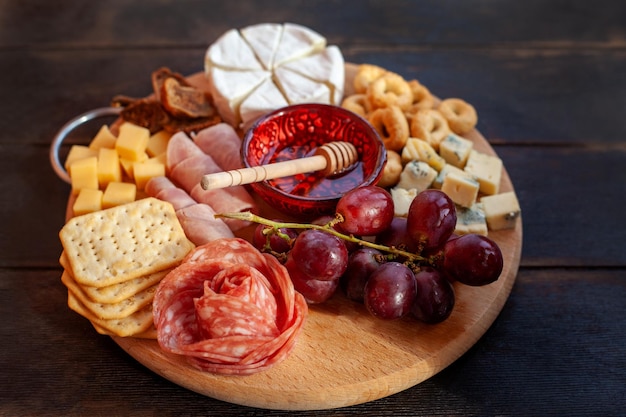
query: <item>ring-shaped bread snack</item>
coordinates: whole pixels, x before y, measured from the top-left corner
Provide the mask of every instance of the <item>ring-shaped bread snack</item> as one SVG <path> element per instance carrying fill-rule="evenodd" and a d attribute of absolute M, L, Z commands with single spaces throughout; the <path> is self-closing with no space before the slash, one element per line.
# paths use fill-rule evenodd
<path fill-rule="evenodd" d="M 374 81 L 369 86 L 367 92 L 368 98 L 373 109 L 392 106 L 393 105 L 400 107 L 401 111 L 405 111 L 410 107 L 413 102 L 413 94 L 407 81 L 402 76 L 388 71 L 387 73 Z"/>
<path fill-rule="evenodd" d="M 412 79 L 414 80 L 407 81 L 411 89 L 413 98 L 410 106 L 406 111 L 407 115 L 411 116 L 412 115 L 419 110 L 424 109 L 430 109 L 434 107 L 435 101 L 433 96 L 428 88 L 422 84 L 418 80 Z"/>
<path fill-rule="evenodd" d="M 438 151 L 440 142 L 450 134 L 451 130 L 446 119 L 441 112 L 433 109 L 424 109 L 416 111 L 411 118 L 410 129 L 411 137 L 419 138 L 427 142 L 433 149 Z"/>
<path fill-rule="evenodd" d="M 357 94 L 365 94 L 368 88 L 371 83 L 385 74 L 387 70 L 383 68 L 376 65 L 370 64 L 363 64 L 359 65 L 353 81 L 354 89 Z"/>
<path fill-rule="evenodd" d="M 475 128 L 478 119 L 476 110 L 472 105 L 461 99 L 457 98 L 449 98 L 442 101 L 438 107 L 439 110 L 447 120 L 451 130 L 455 133 L 461 135 L 468 133 Z"/>
<path fill-rule="evenodd" d="M 365 118 L 370 111 L 370 106 L 369 101 L 366 94 L 360 94 L 356 93 L 346 97 L 342 102 L 341 107 L 351 111 Z"/>
<path fill-rule="evenodd" d="M 397 151 L 387 150 L 387 161 L 384 168 L 380 179 L 377 184 L 378 186 L 383 187 L 393 187 L 398 183 L 403 170 L 401 156 Z"/>
<path fill-rule="evenodd" d="M 407 141 L 409 136 L 409 127 L 408 122 L 402 110 L 398 106 L 392 105 L 391 106 L 377 109 L 371 112 L 368 116 L 368 120 L 378 132 L 387 150 L 399 151 L 403 148 Z"/>

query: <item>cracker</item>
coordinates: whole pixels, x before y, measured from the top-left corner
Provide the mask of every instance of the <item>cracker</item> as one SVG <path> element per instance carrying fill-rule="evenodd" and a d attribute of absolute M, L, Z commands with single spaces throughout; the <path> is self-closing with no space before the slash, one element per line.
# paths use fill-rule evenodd
<path fill-rule="evenodd" d="M 158 284 L 172 268 L 162 271 L 108 286 L 102 287 L 94 287 L 81 284 L 81 289 L 89 298 L 92 302 L 110 304 L 121 302 L 154 285 Z M 73 281 L 74 279 L 67 258 L 63 252 L 60 259 L 60 263 L 65 269 L 64 273 L 68 273 Z"/>
<path fill-rule="evenodd" d="M 65 252 L 74 278 L 78 283 L 99 288 L 126 281 L 176 266 L 194 246 L 186 237 L 172 205 L 156 198 L 149 197 L 134 202 L 72 218 L 64 225 L 59 234 Z"/>
<path fill-rule="evenodd" d="M 153 324 L 152 302 L 136 312 L 122 319 L 112 319 L 108 320 L 98 318 L 80 302 L 70 289 L 68 289 L 68 307 L 77 313 L 89 320 L 97 331 L 102 334 L 112 336 L 129 337 L 137 335 L 142 335 L 149 331 Z"/>
<path fill-rule="evenodd" d="M 66 270 L 62 275 L 61 280 L 65 285 L 81 303 L 85 307 L 91 311 L 95 316 L 101 319 L 122 319 L 134 313 L 152 302 L 158 284 L 149 287 L 117 303 L 99 303 L 92 300 L 86 295 L 81 286 L 74 281 L 69 273 Z"/>

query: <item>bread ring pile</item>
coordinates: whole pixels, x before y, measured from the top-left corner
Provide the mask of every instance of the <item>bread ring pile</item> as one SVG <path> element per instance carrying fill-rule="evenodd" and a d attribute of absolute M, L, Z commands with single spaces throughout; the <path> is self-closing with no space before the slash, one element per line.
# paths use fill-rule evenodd
<path fill-rule="evenodd" d="M 360 64 L 354 78 L 354 94 L 345 97 L 342 102 L 343 107 L 356 113 L 368 120 L 378 132 L 392 160 L 397 162 L 396 154 L 400 155 L 409 138 L 416 138 L 427 142 L 435 151 L 439 151 L 439 143 L 451 133 L 463 135 L 474 129 L 478 120 L 475 108 L 470 104 L 459 98 L 448 98 L 440 101 L 433 96 L 428 88 L 415 79 L 407 80 L 400 75 L 373 64 Z M 389 163 L 383 174 L 382 182 L 383 186 L 394 186 L 399 180 L 398 166 Z"/>

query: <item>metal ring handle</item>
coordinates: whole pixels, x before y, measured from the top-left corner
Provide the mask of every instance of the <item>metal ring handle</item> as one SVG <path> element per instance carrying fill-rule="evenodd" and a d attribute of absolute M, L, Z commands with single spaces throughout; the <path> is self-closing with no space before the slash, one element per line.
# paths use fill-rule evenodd
<path fill-rule="evenodd" d="M 50 162 L 55 173 L 64 181 L 68 183 L 72 183 L 70 177 L 60 160 L 59 156 L 59 152 L 61 145 L 68 135 L 77 127 L 91 120 L 102 117 L 119 115 L 122 109 L 121 107 L 104 107 L 88 111 L 70 120 L 58 131 L 51 144 L 49 154 Z"/>

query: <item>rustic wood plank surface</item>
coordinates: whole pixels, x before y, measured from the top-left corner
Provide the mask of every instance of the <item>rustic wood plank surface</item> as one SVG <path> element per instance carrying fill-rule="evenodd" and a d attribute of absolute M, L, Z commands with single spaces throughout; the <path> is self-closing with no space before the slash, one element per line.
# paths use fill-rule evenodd
<path fill-rule="evenodd" d="M 520 270 L 509 300 L 491 328 L 467 353 L 438 375 L 401 393 L 369 403 L 335 410 L 297 413 L 301 415 L 623 415 L 626 398 L 626 324 L 624 313 L 626 290 L 626 229 L 622 222 L 626 172 L 626 3 L 615 1 L 514 1 L 472 0 L 464 2 L 360 1 L 159 1 L 80 2 L 76 1 L 8 0 L 0 4 L 0 166 L 0 216 L 6 220 L 0 235 L 0 366 L 0 415 L 287 415 L 283 412 L 241 407 L 190 392 L 162 378 L 137 363 L 108 338 L 96 334 L 90 324 L 66 307 L 66 289 L 60 281 L 58 229 L 63 225 L 68 186 L 54 175 L 47 158 L 51 138 L 66 120 L 86 110 L 106 105 L 114 94 L 143 95 L 150 92 L 149 73 L 164 64 L 184 74 L 201 70 L 205 48 L 228 28 L 269 21 L 294 21 L 314 28 L 340 47 L 347 61 L 378 63 L 402 74 L 417 77 L 439 96 L 459 96 L 476 105 L 480 118 L 478 128 L 503 159 L 523 207 L 524 241 Z"/>

